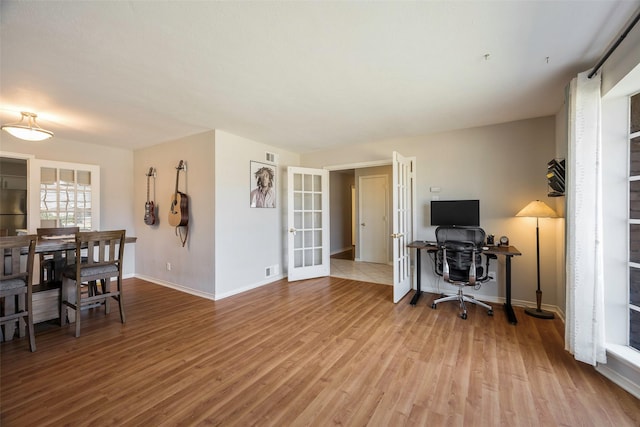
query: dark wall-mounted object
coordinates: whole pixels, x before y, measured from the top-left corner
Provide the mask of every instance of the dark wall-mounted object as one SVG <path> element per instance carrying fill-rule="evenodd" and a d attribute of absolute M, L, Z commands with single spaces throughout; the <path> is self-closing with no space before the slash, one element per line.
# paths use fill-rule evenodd
<path fill-rule="evenodd" d="M 547 175 L 546 175 L 549 188 L 548 197 L 557 197 L 565 195 L 565 159 L 553 159 L 547 163 Z"/>

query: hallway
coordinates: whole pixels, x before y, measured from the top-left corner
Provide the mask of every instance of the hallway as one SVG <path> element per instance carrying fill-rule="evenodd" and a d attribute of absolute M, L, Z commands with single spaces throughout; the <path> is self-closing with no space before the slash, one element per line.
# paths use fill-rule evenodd
<path fill-rule="evenodd" d="M 393 284 L 393 265 L 354 261 L 347 259 L 342 259 L 331 257 L 331 277 L 346 278 L 359 281 L 391 285 Z"/>

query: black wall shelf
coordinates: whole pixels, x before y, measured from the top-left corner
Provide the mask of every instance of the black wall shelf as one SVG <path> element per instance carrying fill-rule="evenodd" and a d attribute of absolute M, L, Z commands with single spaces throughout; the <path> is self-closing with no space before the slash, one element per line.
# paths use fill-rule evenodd
<path fill-rule="evenodd" d="M 549 187 L 548 196 L 551 197 L 559 197 L 565 195 L 565 159 L 553 159 L 547 163 L 547 182 Z"/>

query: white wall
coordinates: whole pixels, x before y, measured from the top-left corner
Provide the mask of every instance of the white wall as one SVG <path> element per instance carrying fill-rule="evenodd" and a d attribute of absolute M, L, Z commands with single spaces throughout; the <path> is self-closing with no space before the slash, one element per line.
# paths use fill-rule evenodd
<path fill-rule="evenodd" d="M 619 327 L 627 323 L 628 284 L 627 248 L 628 206 L 628 97 L 617 97 L 612 99 L 603 99 L 602 110 L 603 138 L 603 216 L 604 222 L 603 231 L 604 273 L 606 290 L 605 295 L 606 331 L 607 341 L 626 345 L 628 334 L 627 329 Z"/>
<path fill-rule="evenodd" d="M 220 131 L 216 131 L 215 178 L 215 267 L 216 300 L 260 286 L 283 277 L 286 273 L 287 225 L 286 196 L 287 166 L 299 166 L 299 155 L 275 147 Z M 256 181 L 250 175 L 250 160 L 266 163 L 265 152 L 276 153 L 279 158 L 276 175 L 276 208 L 251 208 L 249 194 Z M 277 273 L 269 277 L 265 277 L 265 268 L 277 266 Z"/>
<path fill-rule="evenodd" d="M 334 166 L 337 158 L 344 164 L 390 160 L 394 149 L 405 156 L 415 156 L 417 163 L 417 239 L 431 240 L 435 238 L 429 217 L 430 186 L 441 187 L 440 199 L 481 199 L 481 225 L 487 232 L 497 236 L 506 235 L 523 254 L 512 262 L 513 304 L 535 305 L 536 273 L 535 234 L 535 220 L 527 218 L 515 218 L 515 214 L 530 201 L 538 199 L 547 201 L 546 163 L 555 156 L 555 117 L 539 118 L 419 137 L 389 140 L 320 151 L 301 155 L 301 164 L 311 167 Z M 540 219 L 541 270 L 541 284 L 544 295 L 543 304 L 557 306 L 556 280 L 557 230 L 556 219 Z M 477 294 L 490 300 L 504 298 L 504 268 L 502 264 L 498 269 L 498 283 L 487 283 Z M 437 285 L 428 257 L 423 257 L 423 285 L 425 289 L 436 289 Z"/>
<path fill-rule="evenodd" d="M 215 133 L 211 131 L 163 143 L 134 152 L 135 198 L 129 203 L 133 205 L 137 236 L 136 273 L 141 278 L 208 298 L 213 299 L 215 294 L 214 274 L 215 270 L 215 254 L 213 242 L 215 234 L 214 193 L 215 182 L 214 163 Z M 170 202 L 175 191 L 177 166 L 181 159 L 186 163 L 186 171 L 180 171 L 178 190 L 188 195 L 189 234 L 184 248 L 174 228 L 169 223 Z M 151 167 L 155 167 L 157 172 L 156 180 L 151 179 L 151 197 L 157 205 L 157 223 L 151 227 L 144 223 L 144 208 L 146 200 L 146 175 Z M 171 270 L 167 270 L 167 263 L 171 263 Z"/>
<path fill-rule="evenodd" d="M 35 142 L 19 140 L 2 131 L 0 135 L 0 151 L 33 155 L 40 159 L 98 165 L 100 167 L 101 183 L 100 229 L 125 229 L 128 236 L 136 236 L 136 227 L 133 217 L 134 208 L 132 204 L 134 192 L 133 161 L 133 151 L 67 140 L 59 136 L 46 141 Z M 128 244 L 125 248 L 125 257 L 123 275 L 130 276 L 136 271 L 135 258 L 137 244 Z"/>

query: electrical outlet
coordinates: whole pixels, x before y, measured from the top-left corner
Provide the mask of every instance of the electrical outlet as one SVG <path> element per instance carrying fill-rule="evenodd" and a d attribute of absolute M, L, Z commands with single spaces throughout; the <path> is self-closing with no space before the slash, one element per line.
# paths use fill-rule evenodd
<path fill-rule="evenodd" d="M 172 267 L 170 262 L 168 262 L 167 261 L 166 266 L 167 271 L 171 271 L 171 269 Z"/>

